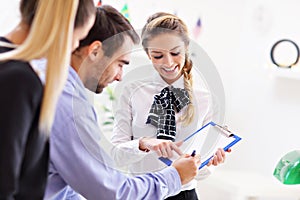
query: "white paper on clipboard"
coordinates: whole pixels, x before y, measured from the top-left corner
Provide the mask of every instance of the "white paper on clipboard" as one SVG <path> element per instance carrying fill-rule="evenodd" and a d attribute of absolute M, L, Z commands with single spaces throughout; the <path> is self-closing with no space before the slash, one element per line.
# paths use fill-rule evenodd
<path fill-rule="evenodd" d="M 209 160 L 213 157 L 218 148 L 222 148 L 226 151 L 227 150 L 241 140 L 241 138 L 231 132 L 227 127 L 221 126 L 213 122 L 209 122 L 209 123 L 205 125 L 184 139 L 184 143 L 190 143 L 189 148 L 190 149 L 196 150 L 196 153 L 200 153 L 201 159 L 201 166 L 198 168 L 200 169 L 208 164 Z M 161 157 L 159 159 L 167 165 L 171 165 L 175 158 L 170 159 Z M 193 153 L 191 152 L 184 152 L 187 153 Z"/>

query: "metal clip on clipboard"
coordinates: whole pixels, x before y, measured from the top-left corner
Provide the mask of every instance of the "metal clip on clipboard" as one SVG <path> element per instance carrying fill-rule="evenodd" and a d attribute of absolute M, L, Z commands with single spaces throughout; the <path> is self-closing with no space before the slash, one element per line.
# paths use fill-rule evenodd
<path fill-rule="evenodd" d="M 194 136 L 199 133 L 204 129 L 209 126 L 217 127 L 220 131 L 221 134 L 228 138 L 233 138 L 234 140 L 232 141 L 223 148 L 224 151 L 226 151 L 231 147 L 241 140 L 241 138 L 235 134 L 234 134 L 229 130 L 227 126 L 222 126 L 215 123 L 211 121 L 184 139 L 184 142 L 188 141 L 190 139 Z M 159 157 L 159 159 L 167 165 L 169 166 L 172 164 L 172 160 L 168 159 L 170 158 Z M 199 170 L 208 164 L 211 159 L 212 159 L 214 155 L 213 155 L 201 163 L 200 167 L 198 168 Z"/>

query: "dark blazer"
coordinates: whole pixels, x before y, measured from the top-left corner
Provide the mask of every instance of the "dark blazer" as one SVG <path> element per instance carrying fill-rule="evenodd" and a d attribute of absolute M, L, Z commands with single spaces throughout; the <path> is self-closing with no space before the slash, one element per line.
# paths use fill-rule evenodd
<path fill-rule="evenodd" d="M 0 62 L 0 200 L 21 199 L 28 200 L 43 199 L 44 192 L 47 178 L 49 155 L 49 140 L 47 136 L 39 132 L 38 127 L 43 90 L 43 86 L 39 78 L 32 68 L 27 62 L 15 61 L 8 61 L 6 62 Z M 0 47 L 0 53 L 9 51 L 11 49 L 4 47 Z M 10 42 L 8 40 L 0 37 L 0 41 Z"/>

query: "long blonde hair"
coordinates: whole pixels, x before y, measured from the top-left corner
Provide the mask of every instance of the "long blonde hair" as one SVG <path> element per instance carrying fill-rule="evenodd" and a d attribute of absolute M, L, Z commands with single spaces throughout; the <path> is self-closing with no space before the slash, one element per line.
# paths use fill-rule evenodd
<path fill-rule="evenodd" d="M 24 43 L 19 46 L 15 49 L 6 53 L 0 54 L 0 61 L 13 60 L 19 60 L 28 61 L 39 58 L 46 57 L 48 61 L 47 65 L 46 80 L 39 122 L 39 130 L 47 134 L 50 133 L 52 124 L 54 119 L 55 109 L 56 103 L 66 81 L 71 52 L 71 47 L 75 18 L 79 0 L 60 0 L 52 1 L 40 0 L 31 26 L 30 27 L 30 31 Z"/>
<path fill-rule="evenodd" d="M 184 125 L 187 125 L 191 123 L 194 117 L 194 113 L 195 113 L 194 109 L 193 98 L 193 77 L 191 71 L 193 64 L 190 58 L 187 50 L 189 45 L 190 40 L 188 34 L 188 30 L 186 25 L 181 19 L 174 15 L 167 13 L 162 12 L 158 12 L 150 16 L 142 30 L 142 44 L 147 54 L 148 52 L 148 41 L 160 34 L 167 33 L 174 33 L 179 35 L 182 39 L 184 43 L 186 48 L 185 59 L 185 63 L 182 71 L 184 78 L 184 87 L 188 93 L 189 97 L 191 103 L 188 106 L 186 111 L 179 120 L 183 122 Z"/>

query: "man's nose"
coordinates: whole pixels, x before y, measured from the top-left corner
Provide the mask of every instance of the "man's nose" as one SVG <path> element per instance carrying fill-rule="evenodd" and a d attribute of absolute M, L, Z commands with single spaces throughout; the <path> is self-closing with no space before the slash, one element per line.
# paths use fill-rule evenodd
<path fill-rule="evenodd" d="M 124 71 L 120 70 L 118 74 L 115 76 L 115 80 L 118 81 L 122 81 L 122 72 Z"/>

